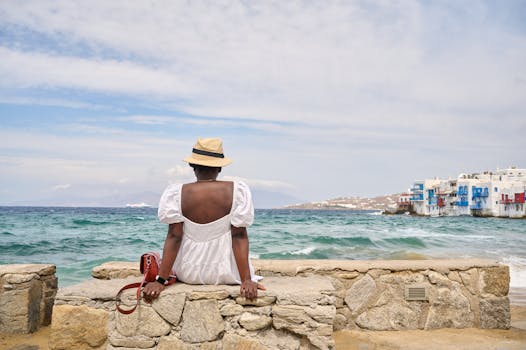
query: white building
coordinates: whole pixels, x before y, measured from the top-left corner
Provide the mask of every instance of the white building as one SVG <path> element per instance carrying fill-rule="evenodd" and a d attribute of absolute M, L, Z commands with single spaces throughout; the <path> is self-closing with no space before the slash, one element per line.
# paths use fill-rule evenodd
<path fill-rule="evenodd" d="M 411 200 L 415 213 L 419 215 L 436 216 L 461 215 L 511 217 L 515 218 L 526 217 L 526 206 L 525 202 L 526 186 L 526 169 L 511 167 L 506 169 L 498 169 L 494 172 L 489 172 L 469 174 L 460 174 L 456 180 L 431 179 L 416 181 L 411 189 Z"/>

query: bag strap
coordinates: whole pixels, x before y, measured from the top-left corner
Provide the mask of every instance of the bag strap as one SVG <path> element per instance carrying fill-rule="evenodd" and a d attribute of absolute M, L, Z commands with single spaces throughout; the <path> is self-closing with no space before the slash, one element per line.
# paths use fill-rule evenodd
<path fill-rule="evenodd" d="M 130 314 L 135 311 L 138 305 L 140 300 L 142 287 L 146 284 L 146 279 L 145 281 L 146 276 L 149 272 L 150 266 L 147 266 L 141 282 L 132 283 L 127 285 L 126 285 L 120 289 L 116 296 L 115 302 L 116 308 L 116 309 L 123 314 Z M 120 305 L 121 300 L 120 297 L 123 291 L 128 290 L 126 289 L 131 289 L 133 288 L 137 288 L 136 297 L 136 303 L 131 309 L 127 310 L 121 308 Z M 141 262 L 142 264 L 142 260 L 141 258 Z"/>
<path fill-rule="evenodd" d="M 140 282 L 133 283 L 126 285 L 120 289 L 116 296 L 116 308 L 120 313 L 125 314 L 131 314 L 137 307 L 139 303 L 140 298 L 140 294 L 143 284 L 144 286 L 144 281 Z M 132 289 L 133 288 L 137 288 L 136 299 L 136 303 L 131 309 L 127 310 L 121 308 L 120 305 L 121 299 L 120 299 L 122 292 L 128 289 Z"/>

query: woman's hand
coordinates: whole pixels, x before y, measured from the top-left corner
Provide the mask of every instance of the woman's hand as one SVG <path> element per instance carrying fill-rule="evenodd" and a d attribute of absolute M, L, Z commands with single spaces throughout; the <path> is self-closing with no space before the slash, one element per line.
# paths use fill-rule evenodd
<path fill-rule="evenodd" d="M 257 298 L 257 291 L 258 289 L 262 290 L 266 290 L 266 288 L 262 285 L 249 279 L 243 281 L 240 288 L 240 295 L 245 298 L 251 300 Z"/>
<path fill-rule="evenodd" d="M 143 289 L 143 296 L 145 300 L 149 303 L 150 303 L 159 296 L 162 291 L 163 291 L 165 287 L 161 284 L 157 282 L 148 282 Z"/>

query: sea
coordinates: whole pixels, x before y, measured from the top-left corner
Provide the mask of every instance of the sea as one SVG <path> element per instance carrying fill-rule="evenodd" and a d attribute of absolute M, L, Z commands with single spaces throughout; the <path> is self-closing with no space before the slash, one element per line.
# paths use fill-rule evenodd
<path fill-rule="evenodd" d="M 252 258 L 267 259 L 338 259 L 361 260 L 388 259 L 477 258 L 489 258 L 508 264 L 511 272 L 511 287 L 526 288 L 526 220 L 491 218 L 459 217 L 415 217 L 406 215 L 386 216 L 378 212 L 366 211 L 273 210 L 256 210 L 255 224 L 249 228 L 250 254 Z M 142 253 L 149 251 L 161 251 L 167 231 L 167 225 L 158 223 L 156 208 L 82 208 L 60 207 L 0 207 L 0 264 L 29 263 L 51 263 L 57 266 L 59 286 L 63 287 L 88 279 L 93 267 L 108 261 L 137 261 Z"/>

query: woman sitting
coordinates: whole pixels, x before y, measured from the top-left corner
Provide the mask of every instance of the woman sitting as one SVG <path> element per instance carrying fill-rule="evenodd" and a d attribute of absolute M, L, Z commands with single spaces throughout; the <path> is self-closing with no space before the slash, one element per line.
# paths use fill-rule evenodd
<path fill-rule="evenodd" d="M 147 300 L 157 298 L 164 288 L 173 269 L 179 281 L 191 284 L 241 284 L 240 295 L 250 299 L 257 298 L 257 289 L 265 288 L 256 282 L 262 278 L 255 275 L 254 270 L 249 260 L 249 246 L 247 229 L 254 221 L 254 209 L 250 189 L 245 183 L 238 181 L 216 181 L 223 166 L 229 165 L 232 161 L 224 156 L 221 139 L 199 139 L 193 149 L 191 156 L 185 159 L 193 169 L 197 180 L 193 183 L 168 185 L 160 200 L 158 211 L 159 221 L 170 225 L 164 246 L 162 262 L 156 282 L 148 283 L 143 290 Z"/>

